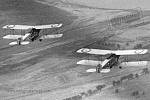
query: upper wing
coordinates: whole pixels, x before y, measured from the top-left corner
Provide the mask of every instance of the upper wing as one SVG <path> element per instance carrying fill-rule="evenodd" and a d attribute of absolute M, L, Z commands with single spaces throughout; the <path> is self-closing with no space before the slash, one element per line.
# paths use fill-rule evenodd
<path fill-rule="evenodd" d="M 1 28 L 10 29 L 20 29 L 25 30 L 34 28 L 39 29 L 53 28 L 57 28 L 62 26 L 62 23 L 58 24 L 57 24 L 43 25 L 34 26 L 22 25 L 6 25 Z"/>
<path fill-rule="evenodd" d="M 62 23 L 58 24 L 56 24 L 44 25 L 34 26 L 34 28 L 39 29 L 54 28 L 58 28 L 62 26 Z"/>
<path fill-rule="evenodd" d="M 80 49 L 76 52 L 79 53 L 85 53 L 92 54 L 103 55 L 110 54 L 112 52 L 109 50 L 105 50 L 93 49 L 84 48 Z"/>
<path fill-rule="evenodd" d="M 25 35 L 7 35 L 2 38 L 6 39 L 16 39 L 21 38 Z"/>
<path fill-rule="evenodd" d="M 84 48 L 80 49 L 76 52 L 81 53 L 85 53 L 92 54 L 103 55 L 110 54 L 123 55 L 131 55 L 140 54 L 144 54 L 149 50 L 145 49 L 133 50 L 118 50 L 114 51 L 110 50 L 105 50 L 93 49 Z"/>
<path fill-rule="evenodd" d="M 117 55 L 132 55 L 139 54 L 143 54 L 147 53 L 148 50 L 146 49 L 138 49 L 140 50 L 136 49 L 138 50 L 123 50 L 111 51 Z"/>
<path fill-rule="evenodd" d="M 35 27 L 33 26 L 21 25 L 6 25 L 1 28 L 10 29 L 18 29 L 25 30 L 30 29 Z"/>

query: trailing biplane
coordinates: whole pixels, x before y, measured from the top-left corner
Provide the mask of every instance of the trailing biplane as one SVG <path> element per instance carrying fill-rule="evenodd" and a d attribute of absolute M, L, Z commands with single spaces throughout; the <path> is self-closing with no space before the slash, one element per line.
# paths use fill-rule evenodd
<path fill-rule="evenodd" d="M 121 69 L 123 67 L 138 66 L 144 66 L 146 65 L 148 61 L 138 61 L 126 62 L 122 62 L 118 61 L 119 57 L 122 55 L 136 55 L 143 54 L 147 53 L 148 50 L 147 49 L 131 50 L 107 50 L 93 49 L 84 48 L 80 49 L 76 52 L 79 53 L 93 54 L 98 55 L 108 55 L 110 56 L 103 61 L 89 60 L 81 60 L 76 63 L 78 64 L 85 65 L 96 66 L 96 68 L 94 68 L 86 70 L 86 72 L 93 72 L 102 73 L 106 73 L 110 72 L 110 69 L 115 66 L 117 66 Z"/>
<path fill-rule="evenodd" d="M 1 28 L 13 30 L 14 31 L 15 29 L 22 30 L 31 30 L 23 35 L 21 34 L 22 35 L 18 35 L 10 34 L 3 37 L 5 39 L 14 39 L 18 40 L 10 43 L 8 44 L 10 45 L 18 45 L 16 44 L 21 45 L 25 45 L 29 44 L 29 43 L 34 41 L 35 40 L 39 39 L 39 41 L 42 41 L 44 39 L 56 38 L 60 38 L 63 34 L 57 34 L 41 35 L 41 37 L 39 33 L 41 29 L 56 28 L 58 28 L 62 26 L 62 23 L 58 24 L 54 24 L 44 25 L 31 26 L 25 25 L 6 25 Z M 30 40 L 27 40 L 27 38 L 28 36 L 29 37 L 28 39 Z"/>

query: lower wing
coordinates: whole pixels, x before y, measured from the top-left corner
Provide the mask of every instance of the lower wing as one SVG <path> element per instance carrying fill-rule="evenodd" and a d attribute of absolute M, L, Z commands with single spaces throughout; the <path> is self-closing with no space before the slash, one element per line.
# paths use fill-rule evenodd
<path fill-rule="evenodd" d="M 77 62 L 77 64 L 86 65 L 96 66 L 103 63 L 102 62 L 102 61 L 89 60 L 81 60 Z"/>
<path fill-rule="evenodd" d="M 63 34 L 54 34 L 52 35 L 44 35 L 39 38 L 42 39 L 47 39 L 54 38 L 58 38 L 62 37 Z"/>
<path fill-rule="evenodd" d="M 25 35 L 7 35 L 2 38 L 6 39 L 16 39 L 21 38 Z"/>
<path fill-rule="evenodd" d="M 121 62 L 119 65 L 119 66 L 124 67 L 137 67 L 146 66 L 148 63 L 148 61 L 134 61 L 132 62 Z"/>

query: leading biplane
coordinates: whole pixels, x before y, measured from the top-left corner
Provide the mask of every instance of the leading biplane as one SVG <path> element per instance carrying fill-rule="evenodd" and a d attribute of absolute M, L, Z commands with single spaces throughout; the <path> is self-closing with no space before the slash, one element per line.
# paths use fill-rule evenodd
<path fill-rule="evenodd" d="M 124 62 L 120 62 L 118 61 L 120 56 L 123 55 L 136 55 L 143 54 L 147 53 L 148 50 L 147 49 L 131 50 L 107 50 L 93 49 L 84 48 L 80 49 L 76 52 L 79 53 L 93 54 L 98 55 L 108 55 L 110 56 L 103 61 L 89 60 L 81 60 L 76 63 L 78 64 L 85 65 L 96 66 L 96 68 L 89 69 L 85 72 L 93 72 L 102 73 L 106 73 L 110 72 L 110 69 L 115 66 L 119 66 L 120 70 L 123 67 L 138 66 L 144 66 L 146 65 L 148 61 L 140 61 Z"/>
<path fill-rule="evenodd" d="M 29 44 L 29 43 L 34 41 L 35 40 L 39 39 L 39 41 L 42 41 L 43 39 L 58 38 L 62 37 L 63 34 L 57 34 L 43 35 L 39 36 L 41 35 L 39 33 L 41 29 L 56 28 L 58 28 L 62 26 L 62 23 L 58 24 L 54 24 L 44 25 L 31 26 L 25 25 L 6 25 L 1 28 L 13 30 L 17 29 L 20 30 L 31 30 L 23 35 L 21 34 L 22 35 L 18 35 L 10 34 L 3 37 L 5 39 L 14 39 L 18 40 L 10 43 L 8 44 L 10 45 L 18 45 L 16 44 L 21 45 L 25 45 Z M 29 37 L 28 39 L 30 40 L 27 40 L 27 38 L 28 36 Z"/>

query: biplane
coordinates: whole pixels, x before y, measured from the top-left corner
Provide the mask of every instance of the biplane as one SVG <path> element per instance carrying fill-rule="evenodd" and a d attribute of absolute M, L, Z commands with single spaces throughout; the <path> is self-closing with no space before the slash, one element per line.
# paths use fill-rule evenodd
<path fill-rule="evenodd" d="M 29 43 L 34 41 L 38 39 L 40 40 L 38 41 L 42 41 L 43 39 L 58 38 L 62 37 L 63 34 L 54 34 L 44 35 L 40 35 L 39 33 L 41 29 L 56 28 L 58 28 L 62 26 L 62 23 L 58 24 L 54 24 L 44 25 L 31 26 L 25 25 L 6 25 L 1 28 L 13 30 L 14 31 L 15 29 L 22 30 L 31 30 L 23 35 L 21 34 L 22 35 L 18 35 L 10 34 L 3 37 L 5 39 L 13 39 L 18 40 L 10 43 L 8 44 L 10 45 L 18 45 L 16 44 L 21 45 L 25 45 L 29 44 Z"/>
<path fill-rule="evenodd" d="M 92 72 L 103 73 L 107 73 L 111 71 L 109 70 L 113 67 L 117 66 L 121 69 L 123 67 L 138 66 L 144 66 L 146 65 L 148 61 L 138 61 L 124 62 L 120 62 L 118 61 L 120 56 L 123 55 L 136 55 L 143 54 L 147 53 L 148 50 L 147 49 L 131 50 L 107 50 L 93 49 L 84 48 L 77 50 L 77 53 L 84 53 L 88 54 L 101 55 L 108 55 L 108 56 L 104 61 L 88 60 L 81 60 L 76 63 L 78 64 L 85 65 L 96 66 L 96 68 L 94 68 L 86 70 L 86 72 Z"/>

